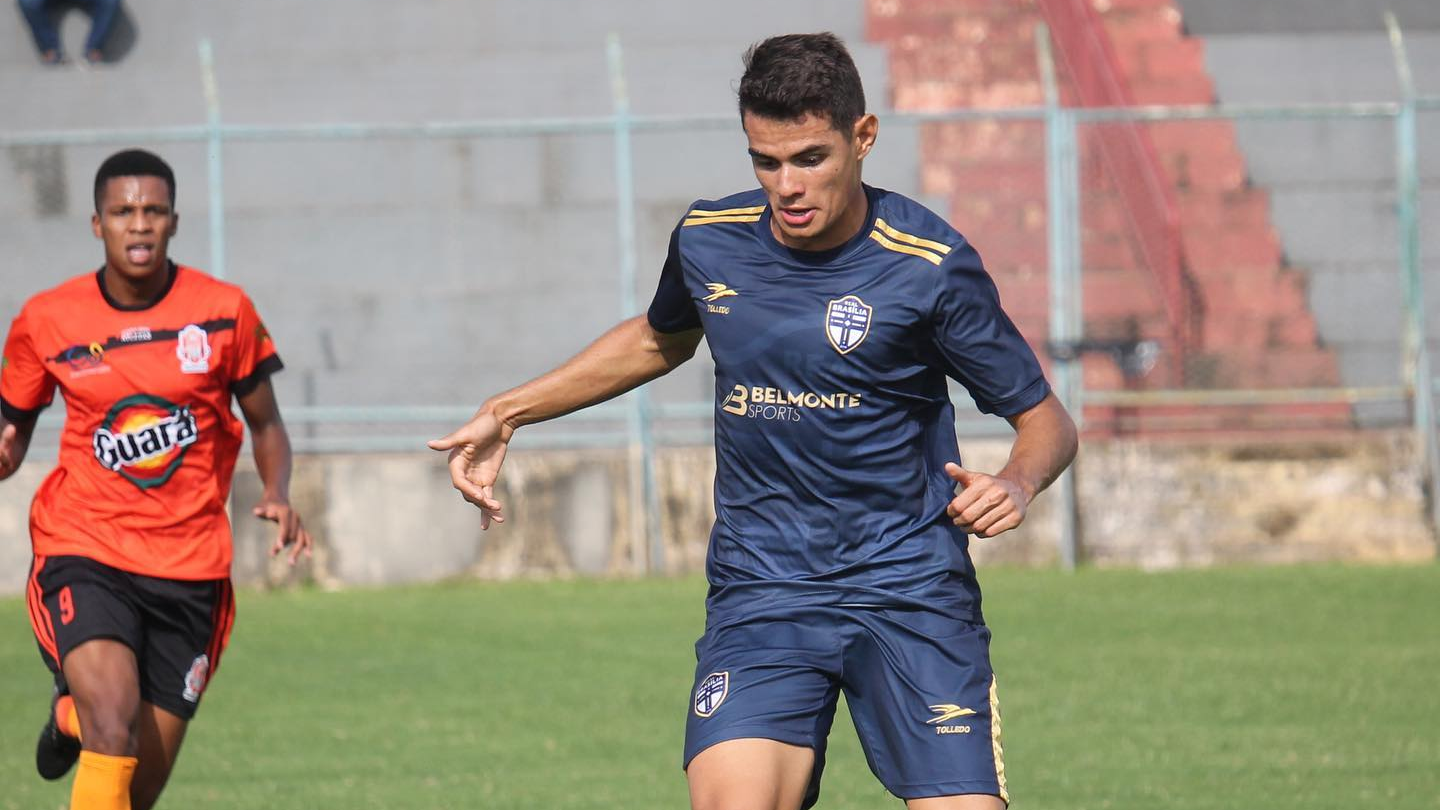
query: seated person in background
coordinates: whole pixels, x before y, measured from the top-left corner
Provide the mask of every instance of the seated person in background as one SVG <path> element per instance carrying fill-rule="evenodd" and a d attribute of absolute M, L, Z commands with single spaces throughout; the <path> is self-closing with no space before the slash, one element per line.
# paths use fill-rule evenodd
<path fill-rule="evenodd" d="M 32 31 L 42 62 L 53 65 L 62 64 L 66 61 L 50 6 L 55 5 L 54 0 L 18 0 L 22 12 Z M 114 22 L 120 5 L 119 0 L 67 0 L 72 4 L 84 7 L 93 20 L 85 47 L 85 60 L 94 65 L 103 61 L 102 48 Z"/>

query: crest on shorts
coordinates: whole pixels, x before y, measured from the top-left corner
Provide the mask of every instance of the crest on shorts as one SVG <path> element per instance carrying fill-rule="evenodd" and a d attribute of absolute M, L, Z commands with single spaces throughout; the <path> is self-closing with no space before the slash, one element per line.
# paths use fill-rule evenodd
<path fill-rule="evenodd" d="M 182 695 L 185 700 L 192 703 L 196 703 L 203 692 L 207 682 L 210 663 L 207 655 L 202 653 L 194 659 L 191 666 L 184 679 L 184 689 Z"/>
<path fill-rule="evenodd" d="M 208 361 L 212 352 L 208 339 L 208 333 L 198 325 L 189 324 L 178 332 L 176 352 L 183 373 L 207 373 L 210 367 Z"/>
<path fill-rule="evenodd" d="M 868 334 L 874 309 L 857 296 L 852 294 L 828 302 L 825 321 L 826 335 L 833 348 L 843 356 L 861 344 Z"/>
<path fill-rule="evenodd" d="M 695 715 L 702 717 L 709 717 L 717 710 L 728 694 L 729 680 L 729 672 L 712 672 L 702 680 L 695 693 L 693 704 Z"/>

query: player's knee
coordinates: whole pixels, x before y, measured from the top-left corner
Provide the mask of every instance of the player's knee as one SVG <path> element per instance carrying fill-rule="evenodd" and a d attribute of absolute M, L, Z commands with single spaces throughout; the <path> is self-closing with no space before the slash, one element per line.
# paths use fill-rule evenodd
<path fill-rule="evenodd" d="M 134 756 L 138 749 L 138 737 L 135 732 L 133 712 L 128 717 L 125 712 L 114 709 L 101 708 L 87 712 L 81 719 L 81 729 L 84 748 L 95 752 L 112 756 Z"/>
<path fill-rule="evenodd" d="M 723 784 L 691 785 L 691 810 L 798 810 L 801 805 L 801 795 L 789 795 L 797 792 L 783 790 L 780 785 L 748 783 L 739 780 Z"/>

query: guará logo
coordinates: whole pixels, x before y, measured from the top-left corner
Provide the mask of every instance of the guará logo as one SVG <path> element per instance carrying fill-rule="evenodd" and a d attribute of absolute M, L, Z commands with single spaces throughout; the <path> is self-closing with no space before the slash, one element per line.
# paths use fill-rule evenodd
<path fill-rule="evenodd" d="M 143 490 L 166 484 L 179 468 L 188 449 L 199 438 L 196 420 L 190 409 L 149 394 L 136 394 L 121 400 L 112 407 L 92 437 L 95 457 L 102 467 L 117 473 Z"/>

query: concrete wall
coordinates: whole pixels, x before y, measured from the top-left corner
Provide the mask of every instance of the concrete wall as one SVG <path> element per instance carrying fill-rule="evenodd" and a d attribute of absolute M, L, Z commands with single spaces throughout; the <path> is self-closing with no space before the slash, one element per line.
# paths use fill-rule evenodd
<path fill-rule="evenodd" d="M 1436 546 L 1426 524 L 1417 462 L 1407 434 L 1377 432 L 1334 441 L 1162 443 L 1126 441 L 1086 442 L 1078 462 L 1084 559 L 1091 564 L 1156 569 L 1250 563 L 1423 561 L 1436 558 Z M 623 453 L 525 451 L 523 434 L 506 463 L 499 492 L 508 512 L 507 522 L 482 533 L 476 511 L 455 494 L 439 457 L 415 455 L 350 455 L 305 457 L 298 466 L 292 497 L 318 539 L 315 556 L 294 568 L 264 554 L 273 538 L 272 527 L 249 516 L 248 509 L 260 493 L 257 477 L 243 468 L 237 476 L 234 495 L 236 580 L 249 585 L 279 586 L 308 580 L 327 587 L 435 581 L 458 577 L 488 578 L 640 575 L 648 569 L 647 550 L 630 529 L 635 500 L 629 496 Z M 664 554 L 656 569 L 671 574 L 701 571 L 712 515 L 713 451 L 709 448 L 666 449 L 659 458 Z M 979 564 L 1053 565 L 1057 562 L 1058 499 L 1049 492 L 1037 501 L 1021 530 L 973 545 Z M 30 558 L 24 520 L 30 496 L 47 466 L 34 463 L 0 487 L 0 593 L 19 593 Z M 966 466 L 992 471 L 1004 463 L 1007 441 L 966 442 Z"/>

